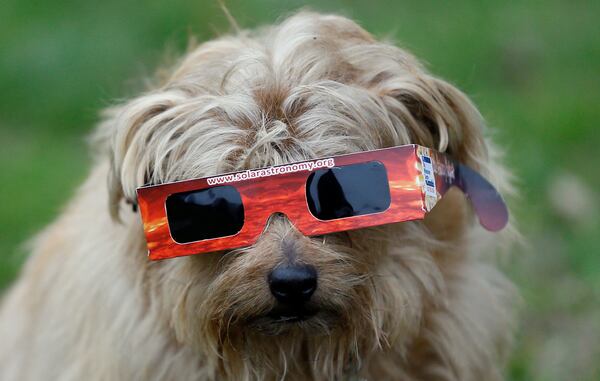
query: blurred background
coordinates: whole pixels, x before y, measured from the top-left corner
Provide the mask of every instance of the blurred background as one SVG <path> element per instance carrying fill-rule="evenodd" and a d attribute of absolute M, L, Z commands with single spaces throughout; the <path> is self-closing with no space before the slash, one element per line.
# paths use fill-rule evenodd
<path fill-rule="evenodd" d="M 450 81 L 471 96 L 491 126 L 497 140 L 508 152 L 506 160 L 517 176 L 521 197 L 510 203 L 528 243 L 502 262 L 520 289 L 524 300 L 515 350 L 506 376 L 512 380 L 600 380 L 600 133 L 600 1 L 455 1 L 451 2 L 423 1 L 329 0 L 313 1 L 231 0 L 226 3 L 239 24 L 245 29 L 273 22 L 300 8 L 341 13 L 353 18 L 378 37 L 390 37 L 422 59 L 432 72 Z M 27 254 L 22 244 L 54 218 L 84 178 L 90 162 L 85 141 L 97 120 L 99 110 L 144 88 L 144 79 L 171 58 L 183 52 L 191 35 L 201 42 L 231 30 L 216 1 L 191 1 L 179 0 L 138 2 L 118 0 L 90 1 L 66 1 L 2 0 L 0 12 L 0 293 L 13 281 Z"/>

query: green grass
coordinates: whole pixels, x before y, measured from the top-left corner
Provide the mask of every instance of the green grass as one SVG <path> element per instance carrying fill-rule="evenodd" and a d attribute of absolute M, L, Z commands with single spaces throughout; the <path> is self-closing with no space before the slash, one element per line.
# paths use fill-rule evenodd
<path fill-rule="evenodd" d="M 508 377 L 514 380 L 600 380 L 600 220 L 599 186 L 600 48 L 600 2 L 523 1 L 517 2 L 465 1 L 451 2 L 423 1 L 402 4 L 397 1 L 328 0 L 307 2 L 312 9 L 340 12 L 354 18 L 378 36 L 393 38 L 428 63 L 430 70 L 456 84 L 475 100 L 507 154 L 507 161 L 516 173 L 522 197 L 511 204 L 529 245 L 513 255 L 506 269 L 522 291 L 524 303 L 519 334 Z M 109 0 L 100 3 L 59 1 L 43 2 L 4 0 L 0 14 L 0 196 L 0 288 L 6 287 L 14 278 L 27 252 L 21 244 L 52 220 L 84 177 L 88 167 L 85 138 L 90 133 L 101 108 L 136 92 L 142 80 L 167 58 L 183 51 L 189 36 L 193 34 L 201 41 L 229 30 L 226 21 L 214 1 L 128 2 Z M 227 2 L 233 14 L 245 28 L 269 23 L 306 4 L 299 1 L 240 0 Z M 570 187 L 557 186 L 566 173 L 571 176 Z"/>

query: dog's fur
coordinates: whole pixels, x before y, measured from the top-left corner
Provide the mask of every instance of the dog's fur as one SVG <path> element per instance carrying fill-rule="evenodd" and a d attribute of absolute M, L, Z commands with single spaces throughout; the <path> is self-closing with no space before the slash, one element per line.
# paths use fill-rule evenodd
<path fill-rule="evenodd" d="M 389 43 L 379 42 L 353 22 L 339 16 L 299 13 L 278 25 L 253 33 L 244 32 L 205 43 L 188 53 L 161 85 L 133 100 L 108 110 L 94 142 L 98 156 L 91 174 L 62 215 L 35 240 L 31 256 L 14 287 L 6 294 L 0 314 L 0 379 L 5 380 L 281 380 L 499 380 L 510 341 L 514 290 L 491 262 L 496 249 L 510 240 L 511 233 L 489 234 L 480 228 L 463 194 L 452 190 L 425 220 L 309 238 L 300 234 L 284 216 L 273 216 L 259 241 L 253 247 L 155 262 L 147 261 L 140 216 L 127 206 L 139 185 L 207 176 L 225 172 L 417 142 L 444 151 L 481 172 L 503 192 L 509 192 L 508 177 L 484 134 L 481 116 L 471 102 L 453 86 L 428 74 L 414 57 Z M 311 319 L 295 323 L 280 324 L 264 317 L 275 303 L 265 279 L 270 270 L 285 261 L 312 264 L 318 271 L 318 288 L 313 298 L 321 312 Z"/>

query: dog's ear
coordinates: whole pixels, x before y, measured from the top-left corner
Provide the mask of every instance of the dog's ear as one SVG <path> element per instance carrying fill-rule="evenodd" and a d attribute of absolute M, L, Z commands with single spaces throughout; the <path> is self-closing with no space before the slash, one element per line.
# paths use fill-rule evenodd
<path fill-rule="evenodd" d="M 410 135 L 413 143 L 424 145 L 449 154 L 452 158 L 477 170 L 487 177 L 491 168 L 487 142 L 484 137 L 484 120 L 476 108 L 466 95 L 450 84 L 423 72 L 402 79 L 395 88 L 391 89 L 386 95 L 392 97 L 395 104 L 394 109 Z M 462 193 L 452 191 L 446 196 L 426 218 L 425 223 L 435 236 L 446 241 L 460 238 L 469 222 L 473 221 L 473 217 L 469 210 L 468 202 Z"/>
<path fill-rule="evenodd" d="M 124 105 L 113 107 L 105 112 L 103 121 L 98 128 L 97 136 L 105 148 L 105 153 L 109 154 L 110 166 L 108 180 L 109 202 L 111 216 L 115 219 L 119 220 L 119 207 L 123 198 L 129 202 L 136 202 L 136 188 L 149 182 L 152 177 L 154 155 L 149 147 L 153 137 L 170 117 L 168 111 L 181 102 L 185 98 L 179 91 L 162 91 L 147 94 L 132 100 Z"/>
<path fill-rule="evenodd" d="M 422 72 L 414 73 L 408 78 L 403 78 L 397 82 L 396 86 L 387 89 L 385 96 L 389 99 L 391 97 L 395 103 L 394 111 L 407 129 L 412 139 L 411 143 L 416 143 L 433 148 L 450 155 L 457 160 L 479 170 L 488 160 L 487 148 L 483 133 L 484 123 L 482 116 L 467 96 L 455 87 L 442 80 Z"/>

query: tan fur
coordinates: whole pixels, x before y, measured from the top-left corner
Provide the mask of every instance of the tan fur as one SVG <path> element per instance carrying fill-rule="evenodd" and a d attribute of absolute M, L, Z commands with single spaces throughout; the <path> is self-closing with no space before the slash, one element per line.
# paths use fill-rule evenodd
<path fill-rule="evenodd" d="M 186 55 L 163 84 L 124 104 L 108 110 L 94 142 L 98 157 L 90 176 L 59 219 L 38 236 L 20 277 L 5 297 L 0 314 L 0 379 L 5 380 L 193 380 L 499 380 L 510 341 L 514 289 L 492 264 L 493 252 L 510 241 L 510 231 L 494 235 L 481 230 L 461 192 L 452 192 L 425 221 L 403 223 L 312 238 L 301 236 L 286 218 L 274 215 L 260 240 L 253 247 L 155 262 L 147 261 L 140 219 L 124 202 L 135 199 L 135 188 L 146 183 L 157 183 L 409 143 L 418 143 L 442 150 L 483 173 L 504 193 L 509 192 L 508 177 L 484 132 L 483 120 L 471 102 L 453 86 L 428 74 L 414 57 L 389 43 L 379 42 L 348 18 L 302 12 L 273 27 L 222 38 L 202 44 Z M 261 317 L 274 305 L 265 277 L 274 266 L 288 260 L 282 247 L 293 248 L 295 260 L 316 266 L 320 278 L 314 298 L 323 311 L 311 320 L 279 326 Z"/>

